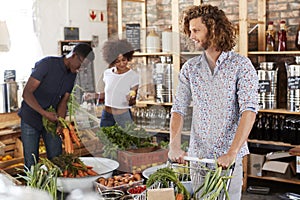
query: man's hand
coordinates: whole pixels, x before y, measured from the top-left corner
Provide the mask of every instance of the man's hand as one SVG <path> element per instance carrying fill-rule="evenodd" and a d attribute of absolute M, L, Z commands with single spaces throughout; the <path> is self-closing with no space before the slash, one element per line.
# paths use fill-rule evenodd
<path fill-rule="evenodd" d="M 58 113 L 45 111 L 44 115 L 42 115 L 50 121 L 53 122 L 57 122 L 58 119 L 57 114 Z"/>
<path fill-rule="evenodd" d="M 168 157 L 172 162 L 176 162 L 180 164 L 184 164 L 186 161 L 182 158 L 187 155 L 187 152 L 183 151 L 180 147 L 178 148 L 169 148 Z"/>
<path fill-rule="evenodd" d="M 222 167 L 223 169 L 227 169 L 230 166 L 235 162 L 236 155 L 235 155 L 228 153 L 229 154 L 225 154 L 219 157 L 217 160 L 218 165 Z"/>

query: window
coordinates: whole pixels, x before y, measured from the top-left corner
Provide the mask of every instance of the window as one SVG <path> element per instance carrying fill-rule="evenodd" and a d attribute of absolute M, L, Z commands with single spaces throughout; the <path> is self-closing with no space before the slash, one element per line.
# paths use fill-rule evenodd
<path fill-rule="evenodd" d="M 27 80 L 30 74 L 35 62 L 40 59 L 42 55 L 42 51 L 35 32 L 34 30 L 33 11 L 33 6 L 34 0 L 8 0 L 0 0 L 0 20 L 6 21 L 10 37 L 11 44 L 9 52 L 0 52 L 0 82 L 3 83 L 4 70 L 16 70 L 16 80 L 18 81 Z"/>

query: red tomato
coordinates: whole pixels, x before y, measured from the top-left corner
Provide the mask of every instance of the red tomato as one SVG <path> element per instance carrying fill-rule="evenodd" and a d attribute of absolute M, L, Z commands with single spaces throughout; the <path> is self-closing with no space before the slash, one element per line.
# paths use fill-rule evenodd
<path fill-rule="evenodd" d="M 131 194 L 139 194 L 146 190 L 146 186 L 144 185 L 140 185 L 142 186 L 136 186 L 129 189 L 128 192 Z"/>

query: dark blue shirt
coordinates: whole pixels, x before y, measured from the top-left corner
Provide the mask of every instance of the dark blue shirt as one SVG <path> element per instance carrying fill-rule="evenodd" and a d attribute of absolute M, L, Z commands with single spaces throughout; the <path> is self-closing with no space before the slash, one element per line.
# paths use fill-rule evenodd
<path fill-rule="evenodd" d="M 56 109 L 61 99 L 65 93 L 71 93 L 74 86 L 74 83 L 76 78 L 76 74 L 71 73 L 64 64 L 63 59 L 65 57 L 45 57 L 36 63 L 34 68 L 30 76 L 40 81 L 39 87 L 35 90 L 34 95 L 40 105 L 43 109 L 47 109 L 52 105 Z M 39 113 L 34 110 L 23 100 L 19 113 L 19 115 L 25 123 L 29 124 L 29 125 L 38 130 L 42 130 L 43 126 L 42 121 L 42 117 Z"/>

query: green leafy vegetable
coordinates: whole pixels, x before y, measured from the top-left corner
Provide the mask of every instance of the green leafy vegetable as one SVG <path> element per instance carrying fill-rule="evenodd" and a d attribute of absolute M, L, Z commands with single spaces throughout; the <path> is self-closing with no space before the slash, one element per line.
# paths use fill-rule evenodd
<path fill-rule="evenodd" d="M 154 145 L 151 143 L 151 139 L 152 135 L 148 134 L 144 129 L 138 129 L 136 125 L 133 123 L 129 123 L 123 128 L 116 124 L 116 125 L 108 127 L 101 127 L 99 131 L 97 132 L 96 133 L 100 140 L 104 145 L 103 149 L 103 153 L 105 157 L 109 157 L 113 159 L 116 159 L 117 155 L 117 150 L 125 150 L 130 148 L 134 148 L 149 147 Z"/>
<path fill-rule="evenodd" d="M 56 132 L 57 124 L 53 122 L 52 122 L 43 116 L 42 118 L 42 122 L 45 129 L 48 133 L 56 134 Z M 54 112 L 55 114 L 56 110 L 53 108 L 52 104 L 47 110 L 49 112 Z"/>

